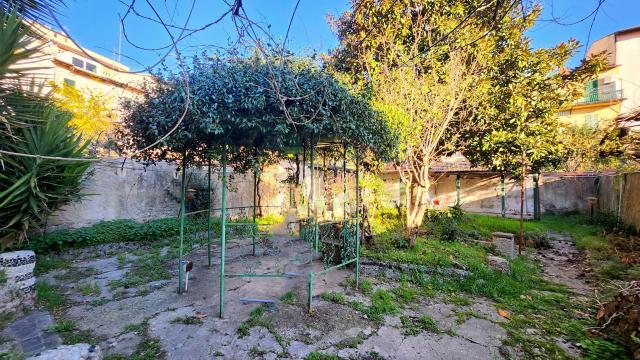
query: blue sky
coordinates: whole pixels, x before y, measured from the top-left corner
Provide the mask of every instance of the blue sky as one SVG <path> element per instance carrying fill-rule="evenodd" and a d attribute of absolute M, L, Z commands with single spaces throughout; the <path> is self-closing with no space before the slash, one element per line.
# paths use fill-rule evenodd
<path fill-rule="evenodd" d="M 67 7 L 61 10 L 60 21 L 75 39 L 84 46 L 112 58 L 118 49 L 119 29 L 119 14 L 124 14 L 126 7 L 116 0 L 67 0 Z M 289 34 L 289 46 L 297 52 L 316 51 L 325 52 L 336 45 L 337 41 L 327 22 L 327 15 L 340 13 L 349 7 L 349 0 L 301 0 Z M 572 37 L 585 44 L 588 38 L 591 19 L 571 26 L 565 26 L 548 20 L 554 17 L 561 22 L 570 23 L 581 19 L 593 10 L 599 0 L 539 0 L 545 8 L 540 21 L 530 32 L 535 47 L 548 47 Z M 592 27 L 590 42 L 617 30 L 640 25 L 640 0 L 605 0 Z M 280 40 L 284 37 L 296 0 L 244 0 L 245 7 L 250 17 L 264 24 L 270 24 L 272 34 Z M 127 22 L 126 31 L 131 40 L 147 47 L 160 47 L 169 43 L 167 35 L 160 25 L 132 16 Z M 236 35 L 233 26 L 229 21 L 224 21 L 180 44 L 184 53 L 188 54 L 201 51 L 203 44 L 225 45 L 228 38 Z M 222 13 L 226 8 L 222 0 L 197 0 L 189 26 L 199 27 Z M 155 63 L 161 56 L 159 51 L 141 51 L 128 44 L 123 38 L 122 53 L 132 59 L 122 57 L 122 62 L 136 69 Z M 151 0 L 165 19 L 173 18 L 176 23 L 183 23 L 191 5 L 190 0 Z M 136 1 L 137 6 L 145 15 L 154 16 L 143 1 Z M 570 64 L 576 65 L 585 52 L 582 48 Z"/>

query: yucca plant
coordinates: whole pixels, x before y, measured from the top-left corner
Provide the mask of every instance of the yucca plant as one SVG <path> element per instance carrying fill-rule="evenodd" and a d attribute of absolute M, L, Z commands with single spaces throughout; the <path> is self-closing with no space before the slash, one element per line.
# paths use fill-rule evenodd
<path fill-rule="evenodd" d="M 71 115 L 54 105 L 47 95 L 24 89 L 24 71 L 33 69 L 21 65 L 38 51 L 33 45 L 32 34 L 21 19 L 31 19 L 35 14 L 46 13 L 45 1 L 0 1 L 0 225 L 0 250 L 11 244 L 18 246 L 27 237 L 30 227 L 38 225 L 53 211 L 65 203 L 79 197 L 81 181 L 90 163 L 81 159 L 88 143 L 83 141 L 69 125 Z M 13 8 L 7 4 L 16 4 Z"/>
<path fill-rule="evenodd" d="M 11 243 L 19 244 L 26 236 L 30 227 L 39 224 L 53 211 L 63 204 L 79 197 L 81 180 L 89 165 L 87 161 L 81 160 L 84 151 L 89 143 L 81 139 L 68 124 L 71 118 L 70 114 L 59 109 L 44 99 L 38 103 L 28 96 L 15 92 L 11 96 L 15 103 L 22 101 L 31 106 L 25 107 L 30 113 L 26 126 L 22 126 L 10 135 L 0 135 L 0 149 L 21 156 L 2 155 L 2 168 L 0 172 L 0 242 L 3 247 Z M 78 158 L 78 161 L 70 161 L 69 158 Z"/>

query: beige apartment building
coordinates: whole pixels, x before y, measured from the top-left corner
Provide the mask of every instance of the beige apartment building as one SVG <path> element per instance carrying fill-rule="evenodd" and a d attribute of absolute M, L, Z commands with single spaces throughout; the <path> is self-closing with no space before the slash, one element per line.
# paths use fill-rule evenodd
<path fill-rule="evenodd" d="M 39 77 L 43 78 L 47 87 L 51 88 L 54 84 L 60 86 L 64 84 L 74 87 L 86 95 L 92 94 L 100 97 L 115 112 L 117 119 L 118 103 L 122 98 L 134 98 L 142 93 L 141 89 L 144 83 L 151 80 L 151 75 L 142 73 L 138 74 L 130 74 L 127 66 L 100 54 L 84 48 L 80 49 L 64 34 L 37 23 L 29 24 L 41 35 L 41 39 L 36 40 L 44 44 L 40 53 L 34 56 L 34 61 L 29 63 L 28 66 L 41 68 L 36 71 Z M 91 56 L 87 56 L 85 52 Z"/>
<path fill-rule="evenodd" d="M 569 124 L 594 128 L 602 127 L 617 117 L 631 112 L 640 108 L 640 26 L 621 30 L 606 36 L 594 42 L 587 51 L 587 57 L 603 52 L 606 52 L 607 67 L 599 74 L 598 78 L 593 79 L 586 84 L 585 96 L 569 108 L 563 110 L 557 115 L 560 121 Z"/>

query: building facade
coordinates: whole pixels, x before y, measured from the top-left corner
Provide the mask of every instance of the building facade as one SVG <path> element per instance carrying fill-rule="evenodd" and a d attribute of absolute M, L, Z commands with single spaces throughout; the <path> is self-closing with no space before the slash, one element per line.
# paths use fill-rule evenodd
<path fill-rule="evenodd" d="M 587 51 L 587 57 L 604 52 L 606 56 L 607 66 L 599 75 L 597 79 L 593 79 L 586 84 L 585 96 L 569 108 L 562 110 L 558 115 L 559 120 L 567 124 L 596 128 L 604 126 L 620 115 L 630 112 L 640 107 L 640 26 L 622 30 L 606 36 L 594 42 Z"/>
<path fill-rule="evenodd" d="M 37 68 L 33 72 L 46 88 L 51 89 L 55 86 L 67 85 L 75 88 L 83 94 L 99 96 L 114 113 L 114 121 L 117 116 L 118 102 L 123 98 L 134 98 L 142 93 L 143 84 L 151 80 L 150 75 L 143 73 L 135 74 L 130 72 L 127 66 L 109 58 L 84 48 L 80 49 L 64 34 L 37 23 L 28 24 L 38 35 L 38 39 L 34 40 L 42 45 L 40 50 L 26 66 Z"/>

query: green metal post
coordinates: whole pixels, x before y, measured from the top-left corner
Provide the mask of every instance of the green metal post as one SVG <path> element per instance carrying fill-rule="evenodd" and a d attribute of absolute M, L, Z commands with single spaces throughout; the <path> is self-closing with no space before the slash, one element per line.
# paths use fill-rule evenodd
<path fill-rule="evenodd" d="M 186 176 L 186 150 L 183 154 L 182 161 L 181 189 L 180 206 L 180 236 L 179 259 L 179 274 L 178 293 L 182 293 L 183 263 L 183 255 L 184 233 L 184 224 L 185 208 Z"/>
<path fill-rule="evenodd" d="M 356 171 L 355 175 L 356 187 L 356 212 L 355 216 L 356 226 L 355 232 L 356 240 L 356 255 L 355 270 L 355 274 L 356 290 L 359 285 L 359 250 L 360 246 L 359 225 L 360 194 L 359 177 L 359 155 L 356 154 Z"/>
<path fill-rule="evenodd" d="M 207 250 L 208 262 L 208 266 L 211 267 L 211 159 L 208 159 L 208 207 L 207 218 L 208 216 L 207 223 L 208 228 L 207 231 Z"/>
<path fill-rule="evenodd" d="M 313 278 L 313 273 L 311 270 L 309 273 L 308 293 L 308 312 L 311 313 L 312 311 L 312 298 Z"/>
<path fill-rule="evenodd" d="M 533 174 L 534 190 L 533 188 L 534 206 L 534 219 L 536 220 L 540 220 L 540 207 L 539 186 L 539 174 Z"/>
<path fill-rule="evenodd" d="M 505 189 L 505 174 L 501 175 L 501 213 L 502 217 L 505 217 L 506 215 L 506 208 Z"/>
<path fill-rule="evenodd" d="M 460 204 L 460 174 L 457 174 L 456 177 L 456 197 L 457 195 L 456 205 L 459 206 Z"/>
<path fill-rule="evenodd" d="M 347 149 L 346 145 L 343 145 L 344 150 L 343 163 L 343 218 L 345 222 L 345 226 L 346 226 L 347 218 L 347 188 L 346 169 L 347 153 Z"/>
<path fill-rule="evenodd" d="M 222 160 L 222 183 L 221 206 L 221 251 L 220 274 L 220 283 L 219 306 L 219 316 L 222 320 L 224 316 L 224 289 L 225 267 L 225 257 L 226 235 L 226 190 L 227 186 L 226 182 L 227 174 L 226 166 L 227 158 L 227 147 L 225 143 L 223 147 Z"/>
<path fill-rule="evenodd" d="M 253 181 L 254 179 L 253 186 L 253 217 L 252 240 L 252 250 L 253 256 L 256 256 L 256 233 L 257 229 L 256 222 L 256 208 L 257 186 L 257 171 L 254 167 L 253 176 Z"/>

